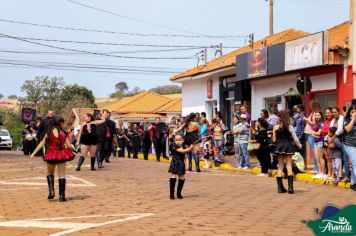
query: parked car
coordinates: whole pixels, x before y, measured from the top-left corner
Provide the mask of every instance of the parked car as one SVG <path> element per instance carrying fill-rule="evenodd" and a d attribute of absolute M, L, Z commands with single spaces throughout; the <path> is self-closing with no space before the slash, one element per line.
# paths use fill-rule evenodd
<path fill-rule="evenodd" d="M 10 150 L 12 149 L 12 139 L 9 132 L 5 129 L 1 129 L 0 132 L 0 148 L 2 148 Z"/>

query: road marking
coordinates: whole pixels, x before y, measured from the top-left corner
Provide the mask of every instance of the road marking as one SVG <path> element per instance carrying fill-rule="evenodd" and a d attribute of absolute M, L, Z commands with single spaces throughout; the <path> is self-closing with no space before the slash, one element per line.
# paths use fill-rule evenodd
<path fill-rule="evenodd" d="M 0 185 L 17 185 L 36 186 L 47 186 L 46 178 L 44 177 L 34 177 L 32 178 L 27 178 L 8 180 L 2 180 L 0 181 Z M 88 181 L 81 178 L 70 175 L 67 175 L 68 185 L 67 183 L 68 186 L 81 187 L 94 187 L 97 186 L 93 183 Z M 25 180 L 40 180 L 40 182 L 30 182 Z M 81 183 L 72 183 L 71 180 L 73 180 Z"/>
<path fill-rule="evenodd" d="M 5 189 L 7 188 L 0 189 L 0 191 L 17 191 L 28 190 L 39 189 L 43 189 L 40 187 L 30 187 L 28 188 L 13 188 Z"/>
<path fill-rule="evenodd" d="M 49 235 L 52 236 L 59 236 L 64 235 L 82 230 L 103 226 L 111 224 L 133 220 L 136 220 L 155 215 L 151 213 L 139 213 L 137 214 L 122 214 L 100 215 L 88 215 L 72 217 L 61 217 L 38 219 L 20 220 L 0 222 L 0 227 L 16 227 L 27 228 L 31 227 L 35 228 L 58 229 L 65 230 L 60 232 Z M 107 221 L 100 223 L 86 223 L 66 222 L 62 222 L 57 220 L 77 219 L 92 218 L 107 218 L 110 217 L 120 217 L 120 219 L 113 220 Z"/>
<path fill-rule="evenodd" d="M 0 174 L 2 172 L 8 172 L 17 171 L 21 171 L 26 170 L 27 171 L 37 169 L 44 169 L 41 167 L 32 167 L 34 168 L 30 167 L 29 168 L 15 169 L 0 170 Z"/>

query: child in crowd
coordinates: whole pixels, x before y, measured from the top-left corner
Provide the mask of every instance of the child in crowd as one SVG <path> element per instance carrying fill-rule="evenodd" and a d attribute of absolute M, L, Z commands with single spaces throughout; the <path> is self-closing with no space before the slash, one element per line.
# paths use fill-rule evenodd
<path fill-rule="evenodd" d="M 134 124 L 132 131 L 132 133 L 130 137 L 130 145 L 132 149 L 133 153 L 133 158 L 136 159 L 138 158 L 138 153 L 140 152 L 141 148 L 141 138 L 139 132 L 138 125 L 136 124 Z"/>
<path fill-rule="evenodd" d="M 208 164 L 209 157 L 213 155 L 211 138 L 210 137 L 206 137 L 203 143 L 202 153 L 204 158 L 205 164 L 204 168 L 209 168 L 209 162 Z"/>
<path fill-rule="evenodd" d="M 326 140 L 328 149 L 330 150 L 331 154 L 332 162 L 333 166 L 333 170 L 335 177 L 334 184 L 336 184 L 341 180 L 342 176 L 342 149 L 342 144 L 340 140 L 336 134 L 337 128 L 335 127 L 330 127 L 328 131 L 328 135 Z"/>
<path fill-rule="evenodd" d="M 172 158 L 168 172 L 172 173 L 170 180 L 170 199 L 175 199 L 174 193 L 175 191 L 175 185 L 178 177 L 177 195 L 178 200 L 179 199 L 183 199 L 183 196 L 181 194 L 184 184 L 185 180 L 185 155 L 188 153 L 192 152 L 194 145 L 192 144 L 189 148 L 185 148 L 184 141 L 184 136 L 180 134 L 176 134 L 173 139 L 173 143 L 171 143 L 170 148 L 172 156 Z"/>

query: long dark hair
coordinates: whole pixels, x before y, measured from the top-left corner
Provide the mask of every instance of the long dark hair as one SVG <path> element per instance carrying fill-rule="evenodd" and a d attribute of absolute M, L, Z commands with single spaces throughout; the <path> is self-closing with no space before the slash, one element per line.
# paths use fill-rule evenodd
<path fill-rule="evenodd" d="M 58 149 L 62 149 L 62 141 L 60 137 L 61 132 L 63 132 L 66 136 L 68 135 L 67 132 L 64 131 L 61 125 L 64 121 L 63 117 L 59 116 L 55 116 L 52 120 L 51 118 L 48 124 L 47 135 L 46 143 L 49 144 L 51 140 L 52 134 L 54 129 L 57 129 L 58 131 L 58 141 L 57 145 Z"/>
<path fill-rule="evenodd" d="M 280 124 L 282 124 L 282 128 L 285 129 L 289 130 L 287 129 L 289 129 L 290 120 L 289 113 L 285 110 L 281 110 L 278 114 L 278 116 L 280 120 Z"/>
<path fill-rule="evenodd" d="M 194 113 L 190 113 L 186 118 L 185 123 L 185 127 L 188 127 L 188 124 L 193 121 L 194 121 L 195 117 L 196 119 L 196 114 Z"/>
<path fill-rule="evenodd" d="M 356 110 L 356 104 L 351 104 L 351 105 L 348 110 L 345 116 L 345 118 L 349 119 L 350 121 L 352 119 L 351 115 L 351 111 L 354 110 Z"/>

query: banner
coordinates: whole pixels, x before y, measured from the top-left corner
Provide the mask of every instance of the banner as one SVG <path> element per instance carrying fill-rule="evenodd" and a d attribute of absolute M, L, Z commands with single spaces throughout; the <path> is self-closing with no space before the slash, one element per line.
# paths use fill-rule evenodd
<path fill-rule="evenodd" d="M 22 111 L 21 117 L 21 121 L 25 123 L 29 123 L 33 121 L 35 121 L 36 117 L 36 110 L 35 110 L 31 108 L 23 108 Z"/>
<path fill-rule="evenodd" d="M 321 65 L 323 64 L 323 32 L 315 34 L 302 38 L 287 42 L 285 48 L 285 71 L 287 71 L 305 68 Z"/>
<path fill-rule="evenodd" d="M 248 53 L 248 78 L 251 78 L 260 76 L 267 75 L 267 48 L 265 47 L 266 48 L 257 49 Z"/>

